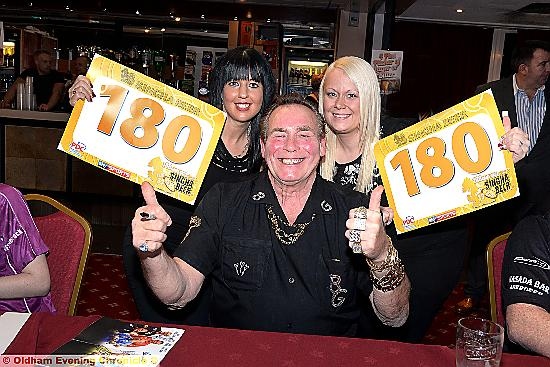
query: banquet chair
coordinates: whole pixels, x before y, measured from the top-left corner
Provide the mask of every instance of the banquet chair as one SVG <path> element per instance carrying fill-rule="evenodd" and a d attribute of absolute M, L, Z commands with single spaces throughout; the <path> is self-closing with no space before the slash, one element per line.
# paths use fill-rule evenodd
<path fill-rule="evenodd" d="M 508 232 L 493 239 L 489 244 L 487 248 L 487 263 L 488 275 L 489 293 L 492 321 L 496 322 L 504 327 L 505 320 L 502 308 L 501 291 L 501 274 L 504 252 L 507 243 L 507 239 L 512 232 Z"/>
<path fill-rule="evenodd" d="M 31 211 L 34 220 L 42 238 L 50 250 L 47 259 L 50 272 L 51 282 L 51 292 L 52 300 L 58 314 L 74 316 L 80 287 L 92 236 L 90 224 L 81 216 L 61 203 L 50 197 L 39 194 L 28 194 L 24 196 Z"/>

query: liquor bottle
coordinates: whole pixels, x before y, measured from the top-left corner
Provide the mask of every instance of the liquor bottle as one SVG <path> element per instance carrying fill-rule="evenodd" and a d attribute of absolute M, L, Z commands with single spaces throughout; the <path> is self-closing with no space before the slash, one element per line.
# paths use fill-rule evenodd
<path fill-rule="evenodd" d="M 164 52 L 160 50 L 158 50 L 153 52 L 153 63 L 156 74 L 156 79 L 162 80 L 162 75 L 165 63 Z"/>
<path fill-rule="evenodd" d="M 311 84 L 311 78 L 310 71 L 309 69 L 305 69 L 305 73 L 304 75 L 305 79 L 304 84 L 308 86 L 312 85 Z"/>
<path fill-rule="evenodd" d="M 293 68 L 290 69 L 289 78 L 289 84 L 293 84 L 295 81 L 295 69 Z"/>
<path fill-rule="evenodd" d="M 3 22 L 0 21 L 0 66 L 3 66 L 4 64 L 4 51 L 3 47 L 4 39 L 4 33 Z"/>
<path fill-rule="evenodd" d="M 143 73 L 146 75 L 150 75 L 151 54 L 151 50 L 146 49 L 142 51 L 141 50 L 141 54 Z"/>

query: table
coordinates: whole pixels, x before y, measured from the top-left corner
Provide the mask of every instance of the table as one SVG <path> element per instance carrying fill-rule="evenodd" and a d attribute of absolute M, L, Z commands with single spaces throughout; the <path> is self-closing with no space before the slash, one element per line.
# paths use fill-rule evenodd
<path fill-rule="evenodd" d="M 404 366 L 435 367 L 455 367 L 455 355 L 452 349 L 442 346 L 411 344 L 387 341 L 351 338 L 318 336 L 224 329 L 190 326 L 178 326 L 186 330 L 182 337 L 161 363 L 162 366 L 236 366 L 240 367 L 257 366 L 369 366 L 400 367 Z M 32 315 L 8 348 L 5 354 L 24 354 L 47 355 L 74 337 L 85 328 L 101 317 L 97 316 L 82 317 L 54 315 L 46 313 L 37 313 Z M 504 354 L 500 367 L 550 367 L 550 360 L 543 357 Z"/>

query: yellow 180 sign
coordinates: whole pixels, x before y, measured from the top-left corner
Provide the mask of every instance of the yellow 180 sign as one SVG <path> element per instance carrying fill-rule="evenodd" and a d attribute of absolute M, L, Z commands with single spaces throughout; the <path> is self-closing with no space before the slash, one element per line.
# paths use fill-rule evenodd
<path fill-rule="evenodd" d="M 153 147 L 159 139 L 159 133 L 156 127 L 165 121 L 165 111 L 161 104 L 149 98 L 137 98 L 130 103 L 130 116 L 123 121 L 120 126 L 120 135 L 125 142 L 134 147 L 145 149 Z M 181 115 L 174 118 L 169 122 L 162 139 L 162 150 L 166 158 L 177 165 L 189 162 L 197 152 L 201 142 L 201 126 L 194 117 Z M 107 135 L 111 135 L 123 104 L 128 94 L 128 90 L 118 85 L 102 85 L 100 97 L 108 97 L 108 103 L 98 125 L 97 130 Z M 178 152 L 175 148 L 177 138 L 184 129 L 189 129 L 189 135 L 183 148 Z M 136 134 L 139 128 L 144 134 L 139 138 Z"/>
<path fill-rule="evenodd" d="M 492 205 L 518 195 L 516 178 L 510 153 L 498 150 L 498 142 L 504 132 L 492 94 L 485 92 L 419 123 L 382 140 L 375 146 L 375 153 L 390 205 L 395 210 L 395 221 L 398 232 L 405 232 L 476 210 L 488 205 Z"/>
<path fill-rule="evenodd" d="M 223 127 L 226 115 L 216 108 L 126 67 L 100 56 L 95 56 L 87 75 L 92 82 L 96 97 L 90 102 L 79 101 L 75 107 L 58 148 L 102 169 L 137 183 L 147 180 L 159 191 L 189 203 L 194 203 Z"/>

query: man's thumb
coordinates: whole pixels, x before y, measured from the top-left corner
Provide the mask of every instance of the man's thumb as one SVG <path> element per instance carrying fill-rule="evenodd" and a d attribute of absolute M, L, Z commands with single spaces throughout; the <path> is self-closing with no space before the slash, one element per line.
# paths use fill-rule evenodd
<path fill-rule="evenodd" d="M 507 111 L 502 111 L 502 119 L 505 132 L 507 132 L 511 130 L 511 121 Z"/>
<path fill-rule="evenodd" d="M 152 205 L 154 204 L 158 205 L 158 203 L 155 192 L 152 186 L 149 182 L 143 182 L 141 185 L 142 194 L 146 204 L 148 205 Z"/>

